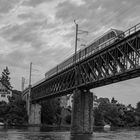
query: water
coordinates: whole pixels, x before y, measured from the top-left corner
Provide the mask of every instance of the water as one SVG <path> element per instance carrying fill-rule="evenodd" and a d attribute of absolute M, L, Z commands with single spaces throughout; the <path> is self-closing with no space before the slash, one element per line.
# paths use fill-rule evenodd
<path fill-rule="evenodd" d="M 108 131 L 96 131 L 91 135 L 85 135 L 71 136 L 69 131 L 59 131 L 55 129 L 53 132 L 52 129 L 45 128 L 45 129 L 40 128 L 42 129 L 36 127 L 36 128 L 31 127 L 25 128 L 5 128 L 1 127 L 0 130 L 0 140 L 140 140 L 140 128 L 123 129 L 119 129 Z"/>

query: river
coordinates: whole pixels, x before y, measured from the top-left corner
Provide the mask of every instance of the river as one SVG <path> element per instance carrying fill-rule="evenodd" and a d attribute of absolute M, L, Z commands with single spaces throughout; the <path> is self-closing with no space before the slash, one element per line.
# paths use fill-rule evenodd
<path fill-rule="evenodd" d="M 140 128 L 122 129 L 109 130 L 105 131 L 101 130 L 95 130 L 95 132 L 91 135 L 85 135 L 71 136 L 69 131 L 60 130 L 56 130 L 56 129 L 52 131 L 52 129 L 44 128 L 43 129 L 38 127 L 24 127 L 20 128 L 22 127 L 15 128 L 17 127 L 9 128 L 5 128 L 1 126 L 0 127 L 0 140 L 140 140 Z"/>

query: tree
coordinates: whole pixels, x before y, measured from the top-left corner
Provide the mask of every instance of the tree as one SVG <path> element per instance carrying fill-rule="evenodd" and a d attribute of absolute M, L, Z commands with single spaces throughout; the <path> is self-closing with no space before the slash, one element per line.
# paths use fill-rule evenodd
<path fill-rule="evenodd" d="M 61 118 L 61 114 L 60 99 L 58 98 L 54 98 L 56 99 L 48 99 L 48 100 L 41 103 L 42 107 L 41 110 L 42 114 L 41 115 L 41 119 L 42 123 L 49 124 L 49 125 L 56 124 L 60 124 Z"/>
<path fill-rule="evenodd" d="M 139 114 L 140 112 L 140 101 L 139 101 L 136 106 L 136 110 Z"/>
<path fill-rule="evenodd" d="M 9 103 L 3 102 L 5 101 L 0 102 L 0 121 L 4 123 L 6 125 L 16 125 L 27 124 L 28 116 L 27 117 L 26 105 L 25 101 L 21 100 L 12 100 L 12 102 L 10 101 Z"/>
<path fill-rule="evenodd" d="M 10 83 L 10 79 L 12 78 L 9 77 L 10 73 L 8 68 L 7 65 L 5 69 L 4 69 L 0 78 L 0 82 L 3 82 L 1 83 L 9 89 L 12 89 L 12 87 Z"/>
<path fill-rule="evenodd" d="M 111 102 L 111 103 L 116 104 L 117 102 L 118 101 L 114 99 L 116 98 L 112 97 Z"/>
<path fill-rule="evenodd" d="M 9 109 L 7 112 L 6 116 L 5 116 L 7 124 L 11 125 L 15 124 L 13 125 L 19 125 L 27 123 L 28 116 L 27 118 L 26 104 L 25 101 L 21 100 L 15 100 L 13 101 L 8 103 Z"/>

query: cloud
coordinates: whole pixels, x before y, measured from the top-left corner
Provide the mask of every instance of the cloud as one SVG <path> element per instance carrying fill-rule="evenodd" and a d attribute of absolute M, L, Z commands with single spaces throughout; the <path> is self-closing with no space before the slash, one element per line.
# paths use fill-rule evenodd
<path fill-rule="evenodd" d="M 0 0 L 0 14 L 8 13 L 9 11 L 15 7 L 15 5 L 20 1 L 18 0 L 9 0 L 11 1 L 7 0 Z"/>
<path fill-rule="evenodd" d="M 28 43 L 32 46 L 30 47 L 36 48 L 40 48 L 43 43 L 43 39 L 42 41 L 41 38 L 39 31 L 41 27 L 44 23 L 45 21 L 46 23 L 46 19 L 44 22 L 44 20 L 42 21 L 32 21 L 25 23 L 21 25 L 9 25 L 5 27 L 2 29 L 1 30 L 1 36 L 12 43 L 16 43 L 23 44 Z"/>
<path fill-rule="evenodd" d="M 27 0 L 23 2 L 23 5 L 28 6 L 36 7 L 37 6 L 40 4 L 51 1 L 49 0 Z M 53 1 L 54 0 L 52 0 L 52 1 Z"/>

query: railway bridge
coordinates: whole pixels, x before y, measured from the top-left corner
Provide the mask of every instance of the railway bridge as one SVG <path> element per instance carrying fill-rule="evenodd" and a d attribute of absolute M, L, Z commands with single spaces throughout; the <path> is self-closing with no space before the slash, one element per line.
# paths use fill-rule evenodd
<path fill-rule="evenodd" d="M 39 102 L 43 100 L 47 100 L 49 98 L 53 98 L 69 94 L 73 94 L 72 121 L 71 129 L 71 133 L 92 133 L 93 129 L 93 114 L 92 110 L 93 106 L 93 95 L 90 91 L 90 89 L 103 86 L 122 81 L 126 80 L 140 76 L 140 24 L 138 24 L 124 32 L 125 37 L 118 41 L 113 43 L 112 42 L 108 43 L 101 49 L 93 53 L 78 61 L 74 64 L 57 73 L 50 77 L 35 85 L 31 89 L 30 102 L 31 106 L 30 113 L 29 117 L 30 123 L 40 123 L 38 115 L 39 115 L 39 108 L 40 110 Z M 33 116 L 34 113 L 34 118 Z"/>

